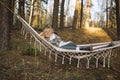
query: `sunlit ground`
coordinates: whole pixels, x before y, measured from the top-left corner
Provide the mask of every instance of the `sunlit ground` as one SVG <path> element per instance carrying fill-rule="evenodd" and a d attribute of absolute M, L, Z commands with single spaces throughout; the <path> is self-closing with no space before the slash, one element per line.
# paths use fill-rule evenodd
<path fill-rule="evenodd" d="M 97 36 L 95 35 L 100 36 L 106 36 L 106 38 L 110 39 L 111 41 L 111 39 L 107 33 L 101 28 L 89 27 L 91 28 L 85 28 L 86 35 L 87 33 L 92 35 L 95 36 L 93 35 Z"/>
<path fill-rule="evenodd" d="M 105 42 L 112 41 L 112 40 L 108 34 L 102 29 L 100 28 L 95 28 L 91 27 L 89 28 L 84 28 L 76 30 L 69 29 L 65 29 L 61 31 L 59 30 L 57 31 L 60 36 L 61 36 L 63 40 L 68 41 L 70 40 L 78 44 L 82 44 L 93 43 Z"/>

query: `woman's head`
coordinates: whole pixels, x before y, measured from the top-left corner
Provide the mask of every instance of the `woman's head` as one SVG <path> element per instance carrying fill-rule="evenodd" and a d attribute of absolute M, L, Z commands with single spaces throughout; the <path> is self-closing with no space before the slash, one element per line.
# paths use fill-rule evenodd
<path fill-rule="evenodd" d="M 52 36 L 53 30 L 51 27 L 45 27 L 44 31 L 43 29 L 43 34 L 45 38 L 50 38 L 51 34 Z"/>

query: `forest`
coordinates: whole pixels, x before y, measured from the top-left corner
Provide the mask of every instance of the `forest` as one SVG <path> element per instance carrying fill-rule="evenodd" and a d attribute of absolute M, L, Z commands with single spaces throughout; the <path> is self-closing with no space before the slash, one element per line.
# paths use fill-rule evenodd
<path fill-rule="evenodd" d="M 0 0 L 0 80 L 120 80 L 120 62 L 119 60 L 120 56 L 119 51 L 120 53 L 120 0 Z M 56 35 L 52 41 L 52 34 Z M 55 43 L 55 39 L 58 41 Z"/>

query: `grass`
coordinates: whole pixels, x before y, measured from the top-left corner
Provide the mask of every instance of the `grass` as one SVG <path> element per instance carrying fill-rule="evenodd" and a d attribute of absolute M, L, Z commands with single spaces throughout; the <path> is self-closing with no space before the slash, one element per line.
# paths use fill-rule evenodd
<path fill-rule="evenodd" d="M 35 59 L 34 55 L 35 49 L 33 48 L 33 44 L 31 47 L 29 44 L 29 40 L 25 40 L 23 36 L 21 36 L 19 31 L 15 30 L 11 35 L 12 35 L 11 40 L 11 51 L 3 51 L 5 52 L 0 51 L 0 79 L 3 80 L 43 80 L 118 80 L 120 79 L 119 74 L 120 76 L 119 70 L 120 72 L 119 58 L 119 56 L 114 57 L 114 58 L 111 65 L 114 67 L 109 69 L 100 67 L 96 69 L 97 68 L 84 69 L 86 68 L 77 68 L 73 61 L 72 63 L 74 63 L 70 65 L 66 63 L 67 64 L 62 65 L 61 63 L 61 59 L 60 58 L 56 64 L 54 61 L 54 57 L 51 59 L 48 58 L 48 56 L 44 56 L 43 52 L 39 52 L 39 50 L 37 50 L 37 54 L 38 54 L 37 58 Z M 60 36 L 61 36 L 63 40 L 67 41 L 70 40 L 76 43 L 77 44 L 85 44 L 90 43 L 103 42 L 110 41 L 112 40 L 104 30 L 97 28 L 99 29 L 78 29 L 80 30 L 64 29 L 63 31 L 59 30 L 57 31 Z M 28 75 L 25 75 L 26 74 Z"/>

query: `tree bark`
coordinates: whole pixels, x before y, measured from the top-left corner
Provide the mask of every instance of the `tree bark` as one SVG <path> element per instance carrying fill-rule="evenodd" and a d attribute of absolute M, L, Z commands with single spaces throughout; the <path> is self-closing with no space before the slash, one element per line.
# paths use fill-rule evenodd
<path fill-rule="evenodd" d="M 73 27 L 73 29 L 78 29 L 79 25 L 79 20 L 80 8 L 80 1 L 78 0 L 76 0 L 76 4 L 74 14 Z"/>
<path fill-rule="evenodd" d="M 86 14 L 85 27 L 88 28 L 89 28 L 90 18 L 90 10 L 91 4 L 91 0 L 88 0 L 87 5 L 87 10 Z"/>
<path fill-rule="evenodd" d="M 24 8 L 24 2 L 26 1 L 22 0 L 19 0 L 19 4 L 18 13 L 23 19 L 25 19 Z M 17 28 L 20 29 L 22 25 L 18 20 L 18 24 Z"/>
<path fill-rule="evenodd" d="M 61 7 L 60 20 L 60 29 L 63 29 L 64 27 L 64 6 L 65 0 L 62 0 Z"/>
<path fill-rule="evenodd" d="M 29 24 L 31 25 L 33 13 L 34 4 L 34 0 L 31 1 L 30 13 L 29 20 Z"/>
<path fill-rule="evenodd" d="M 106 28 L 108 28 L 108 19 L 109 21 L 108 14 L 108 0 L 106 0 Z"/>
<path fill-rule="evenodd" d="M 11 20 L 10 22 L 11 18 L 10 20 L 11 16 L 9 14 L 10 12 L 5 6 L 10 7 L 8 6 L 12 4 L 9 3 L 12 3 L 8 0 L 1 0 L 4 4 L 4 7 L 1 3 L 0 6 L 0 13 L 1 11 L 0 18 L 0 50 L 8 50 L 9 49 L 10 39 L 10 24 Z"/>
<path fill-rule="evenodd" d="M 13 28 L 14 24 L 13 26 L 13 19 L 14 13 L 13 15 L 14 12 L 15 0 L 11 0 L 13 1 L 9 1 L 9 8 L 10 8 L 12 12 L 9 12 L 10 17 L 11 21 L 10 19 L 10 26 L 11 24 L 10 28 Z"/>
<path fill-rule="evenodd" d="M 82 23 L 83 19 L 82 21 L 83 17 L 83 0 L 81 0 L 81 6 L 80 17 L 80 28 L 82 27 Z"/>
<path fill-rule="evenodd" d="M 117 34 L 119 41 L 120 39 L 120 1 L 119 0 L 115 0 L 116 4 L 116 15 L 117 27 Z"/>
<path fill-rule="evenodd" d="M 56 29 L 57 27 L 58 29 L 58 18 L 59 6 L 59 0 L 54 0 L 54 4 L 53 15 L 52 23 L 52 27 Z"/>
<path fill-rule="evenodd" d="M 113 1 L 111 0 L 110 7 L 110 9 L 109 14 L 110 12 L 109 17 L 109 25 L 108 25 L 111 29 L 112 27 L 112 23 L 113 25 L 112 20 L 113 14 L 112 16 L 113 8 Z"/>
<path fill-rule="evenodd" d="M 18 14 L 23 18 L 25 18 L 24 7 L 25 0 L 19 0 L 19 5 Z"/>
<path fill-rule="evenodd" d="M 36 11 L 35 9 L 36 12 L 35 17 L 32 23 L 34 24 L 32 24 L 33 28 L 36 28 L 36 30 L 39 26 L 39 0 L 34 1 L 36 2 Z"/>

